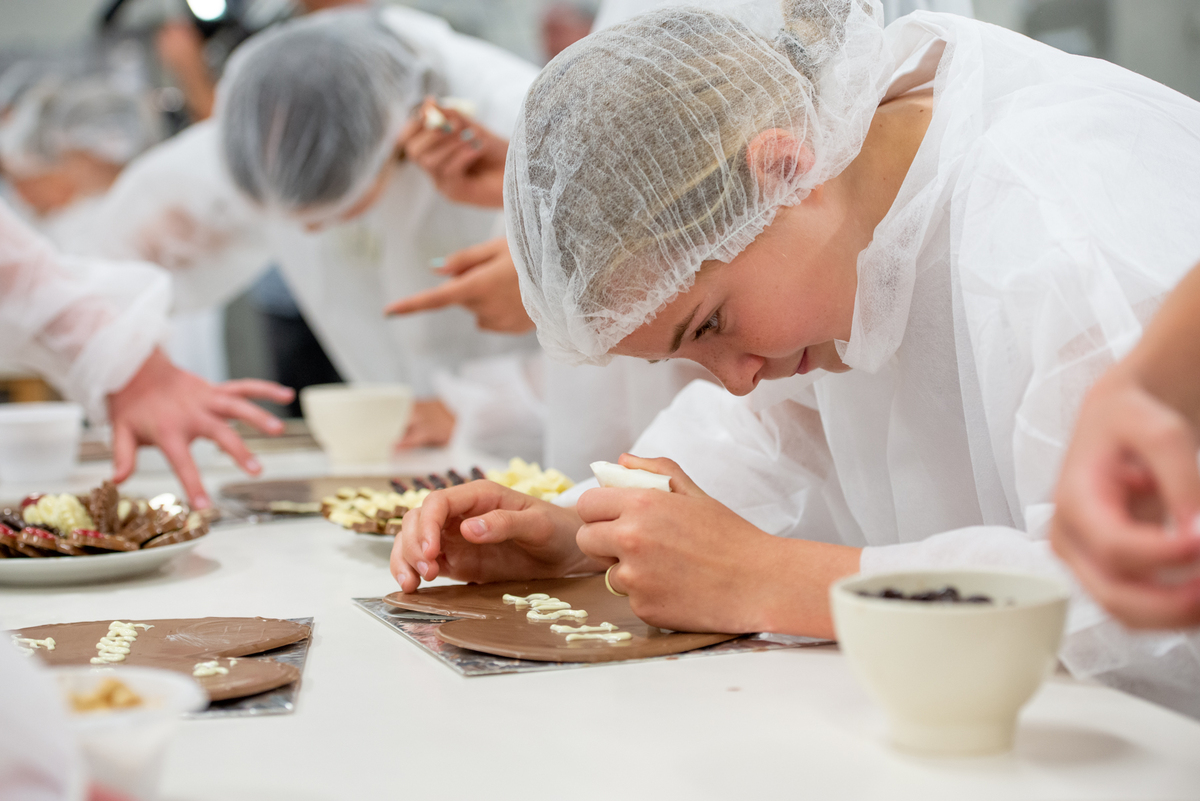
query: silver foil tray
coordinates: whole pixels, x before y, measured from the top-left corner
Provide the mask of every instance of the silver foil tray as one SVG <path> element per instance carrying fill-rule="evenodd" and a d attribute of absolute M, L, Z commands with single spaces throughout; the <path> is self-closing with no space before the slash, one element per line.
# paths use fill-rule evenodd
<path fill-rule="evenodd" d="M 642 659 L 589 663 L 544 662 L 497 656 L 461 648 L 441 641 L 436 634 L 437 626 L 453 618 L 400 609 L 389 604 L 381 598 L 352 598 L 355 604 L 462 676 L 478 676 L 589 668 L 625 664 L 633 662 L 664 661 L 739 653 L 756 652 L 828 644 L 830 640 L 767 634 L 749 635 L 715 645 L 679 654 Z"/>

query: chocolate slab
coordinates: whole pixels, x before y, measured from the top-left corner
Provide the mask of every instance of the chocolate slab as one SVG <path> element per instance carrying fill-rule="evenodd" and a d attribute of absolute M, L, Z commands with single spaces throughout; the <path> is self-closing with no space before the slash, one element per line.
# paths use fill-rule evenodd
<path fill-rule="evenodd" d="M 672 632 L 648 625 L 634 615 L 627 599 L 607 592 L 602 574 L 590 577 L 434 587 L 421 590 L 413 594 L 393 593 L 383 599 L 395 607 L 464 619 L 441 623 L 437 633 L 440 640 L 457 646 L 496 655 L 538 661 L 565 662 L 606 662 L 671 655 L 735 639 L 737 634 Z M 503 603 L 503 594 L 526 596 L 535 593 L 544 593 L 570 603 L 572 608 L 587 610 L 586 620 L 529 621 L 526 616 L 529 607 Z M 631 640 L 615 643 L 591 640 L 568 643 L 565 634 L 552 633 L 550 625 L 595 626 L 605 621 L 633 635 Z"/>
<path fill-rule="evenodd" d="M 181 659 L 199 661 L 216 657 L 240 657 L 263 652 L 304 639 L 311 632 L 308 626 L 285 620 L 257 618 L 230 618 L 213 617 L 196 619 L 124 620 L 129 623 L 144 623 L 153 627 L 141 631 L 131 647 L 131 652 L 121 664 L 160 667 L 164 660 Z M 54 638 L 56 646 L 53 652 L 38 648 L 34 653 L 49 665 L 87 665 L 96 654 L 96 645 L 107 633 L 111 620 L 98 621 L 36 626 L 15 631 L 19 636 L 34 639 Z"/>
<path fill-rule="evenodd" d="M 193 677 L 208 694 L 211 702 L 255 695 L 287 685 L 299 679 L 301 673 L 296 667 L 268 658 L 219 658 L 213 659 L 201 657 L 184 659 L 178 658 L 165 658 L 156 662 L 154 666 L 184 674 Z M 196 677 L 194 673 L 197 663 L 215 661 L 229 673 Z"/>

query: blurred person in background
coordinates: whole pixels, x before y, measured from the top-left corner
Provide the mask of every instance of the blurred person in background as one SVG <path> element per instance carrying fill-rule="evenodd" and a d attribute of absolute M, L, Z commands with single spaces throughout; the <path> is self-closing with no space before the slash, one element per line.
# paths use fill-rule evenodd
<path fill-rule="evenodd" d="M 213 385 L 173 365 L 160 348 L 166 334 L 170 294 L 168 277 L 152 265 L 65 256 L 21 221 L 9 208 L 0 202 L 0 359 L 31 368 L 49 380 L 64 396 L 81 404 L 94 423 L 111 422 L 115 482 L 124 481 L 134 470 L 138 445 L 156 445 L 163 451 L 193 505 L 202 509 L 211 505 L 187 446 L 197 437 L 211 438 L 247 472 L 256 475 L 262 468 L 226 421 L 237 418 L 267 433 L 280 433 L 283 424 L 252 403 L 251 397 L 288 403 L 293 392 L 272 382 L 249 380 Z"/>
<path fill-rule="evenodd" d="M 80 256 L 106 256 L 101 247 L 104 238 L 99 219 L 105 196 L 128 163 L 164 137 L 161 114 L 149 103 L 145 92 L 124 88 L 110 72 L 60 61 L 35 67 L 23 62 L 10 67 L 0 81 L 16 87 L 10 92 L 0 122 L 0 171 L 11 191 L 10 204 L 63 252 Z M 219 309 L 172 315 L 166 349 L 176 363 L 212 382 L 226 379 L 227 371 Z"/>
<path fill-rule="evenodd" d="M 381 313 L 385 300 L 426 288 L 438 279 L 428 268 L 432 260 L 502 232 L 499 211 L 468 206 L 406 158 L 402 131 L 428 95 L 458 98 L 475 111 L 471 131 L 511 129 L 522 95 L 537 69 L 489 44 L 454 33 L 444 21 L 406 8 L 329 11 L 277 26 L 249 40 L 231 60 L 220 88 L 217 114 L 135 161 L 105 204 L 108 240 L 173 271 L 181 302 L 200 308 L 235 296 L 272 261 L 278 263 L 288 286 L 341 375 L 352 381 L 410 382 L 425 400 L 419 406 L 405 445 L 445 445 L 455 427 L 455 414 L 435 397 L 434 375 L 474 359 L 534 349 L 533 341 L 481 334 L 466 313 L 452 310 L 429 318 L 386 321 Z M 541 433 L 528 417 L 524 377 L 505 421 L 496 421 L 502 439 Z M 477 159 L 504 160 L 481 137 L 469 146 Z M 529 446 L 495 448 L 531 456 Z"/>
<path fill-rule="evenodd" d="M 548 62 L 572 44 L 588 35 L 592 29 L 596 19 L 597 3 L 580 0 L 557 0 L 545 8 L 540 19 L 540 34 L 543 51 Z"/>

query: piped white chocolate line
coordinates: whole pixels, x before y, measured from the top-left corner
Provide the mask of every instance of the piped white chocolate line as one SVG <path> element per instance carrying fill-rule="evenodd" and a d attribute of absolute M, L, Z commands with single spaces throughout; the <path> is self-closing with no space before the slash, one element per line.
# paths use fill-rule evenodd
<path fill-rule="evenodd" d="M 56 645 L 54 638 L 36 639 L 26 638 L 13 634 L 12 639 L 13 644 L 23 655 L 30 656 L 39 648 L 43 648 L 48 651 L 53 651 Z"/>
<path fill-rule="evenodd" d="M 138 635 L 138 628 L 146 630 L 154 626 L 146 624 L 133 624 L 120 621 L 113 621 L 110 625 L 106 636 L 102 637 L 97 645 L 98 656 L 91 659 L 90 664 L 102 665 L 122 662 L 131 651 L 131 647 Z"/>
<path fill-rule="evenodd" d="M 209 677 L 217 675 L 225 675 L 229 673 L 229 669 L 221 666 L 217 660 L 197 663 L 194 667 L 192 675 L 195 677 Z M 234 664 L 236 660 L 230 660 L 230 665 Z"/>
<path fill-rule="evenodd" d="M 567 617 L 575 619 L 583 619 L 587 617 L 588 613 L 584 610 L 578 610 L 567 608 L 544 613 L 532 608 L 526 615 L 528 620 L 535 621 L 545 621 L 561 619 Z"/>
<path fill-rule="evenodd" d="M 618 626 L 609 622 L 604 622 L 596 626 L 592 626 L 582 625 L 578 627 L 556 624 L 550 627 L 551 632 L 564 634 L 615 631 L 619 629 Z"/>
<path fill-rule="evenodd" d="M 583 640 L 598 640 L 610 643 L 625 641 L 632 639 L 632 633 L 619 630 L 618 632 L 596 633 L 580 633 L 567 635 L 565 639 L 568 643 Z"/>
<path fill-rule="evenodd" d="M 535 601 L 545 601 L 550 600 L 550 596 L 544 593 L 535 593 L 530 595 L 522 597 L 509 594 L 503 594 L 502 601 L 506 604 L 514 604 L 518 606 L 523 606 L 530 605 Z"/>

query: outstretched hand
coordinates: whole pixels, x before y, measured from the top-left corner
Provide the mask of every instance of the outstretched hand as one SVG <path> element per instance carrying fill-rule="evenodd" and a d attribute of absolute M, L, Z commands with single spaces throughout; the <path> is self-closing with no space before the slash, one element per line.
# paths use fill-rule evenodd
<path fill-rule="evenodd" d="M 465 249 L 449 256 L 437 272 L 453 277 L 442 285 L 394 302 L 385 309 L 386 314 L 408 314 L 439 309 L 453 305 L 462 306 L 475 316 L 477 325 L 481 330 L 522 335 L 535 327 L 522 304 L 516 269 L 504 236 Z"/>
<path fill-rule="evenodd" d="M 294 391 L 273 382 L 251 379 L 236 380 L 214 385 L 173 365 L 161 350 L 155 349 L 127 385 L 109 396 L 108 403 L 113 435 L 114 482 L 120 483 L 131 475 L 136 466 L 136 450 L 139 445 L 156 445 L 163 451 L 193 507 L 205 508 L 212 506 L 189 450 L 190 442 L 199 437 L 211 439 L 249 474 L 257 475 L 262 468 L 242 440 L 226 421 L 239 419 L 268 434 L 280 434 L 284 423 L 247 399 L 257 398 L 283 404 L 290 403 Z"/>
<path fill-rule="evenodd" d="M 406 594 L 417 591 L 422 579 L 432 580 L 440 575 L 467 582 L 481 582 L 558 577 L 574 573 L 595 571 L 601 567 L 582 555 L 575 544 L 575 534 L 581 522 L 573 509 L 562 508 L 492 482 L 479 480 L 431 493 L 420 506 L 404 515 L 401 534 L 396 537 L 391 556 L 391 571 Z"/>
<path fill-rule="evenodd" d="M 1189 420 L 1145 390 L 1131 371 L 1118 367 L 1110 371 L 1090 390 L 1083 403 L 1056 494 L 1056 512 L 1050 538 L 1055 551 L 1070 565 L 1086 589 L 1113 615 L 1129 626 L 1156 628 L 1200 625 L 1200 469 L 1196 463 L 1200 441 Z"/>

